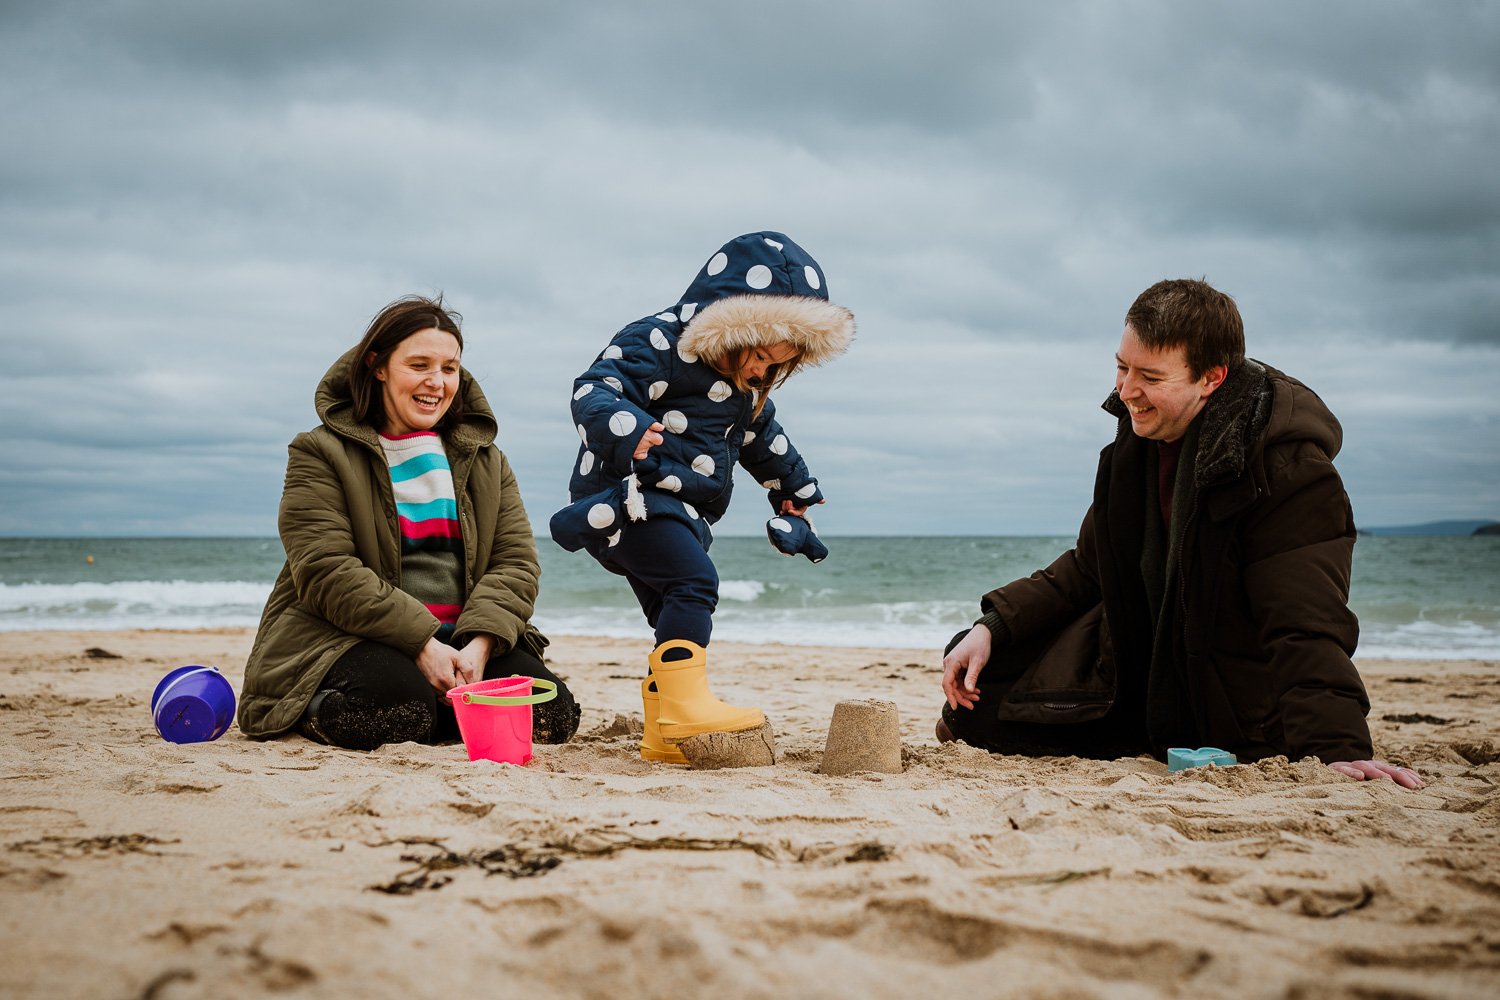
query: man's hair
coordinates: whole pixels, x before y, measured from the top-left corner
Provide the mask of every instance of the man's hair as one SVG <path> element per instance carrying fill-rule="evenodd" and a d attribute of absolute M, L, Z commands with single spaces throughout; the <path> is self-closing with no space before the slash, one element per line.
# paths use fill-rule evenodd
<path fill-rule="evenodd" d="M 1195 380 L 1211 368 L 1222 365 L 1232 372 L 1243 363 L 1245 356 L 1243 321 L 1231 296 L 1212 288 L 1205 280 L 1175 279 L 1157 282 L 1139 295 L 1126 314 L 1126 322 L 1144 346 L 1156 351 L 1180 347 L 1184 348 L 1186 362 Z"/>

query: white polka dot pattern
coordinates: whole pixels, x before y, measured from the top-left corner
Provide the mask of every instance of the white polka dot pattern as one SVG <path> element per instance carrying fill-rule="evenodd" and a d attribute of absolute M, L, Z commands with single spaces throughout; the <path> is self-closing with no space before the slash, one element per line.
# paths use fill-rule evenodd
<path fill-rule="evenodd" d="M 665 433 L 671 458 L 660 456 L 664 466 L 643 484 L 647 499 L 680 517 L 708 524 L 723 513 L 723 478 L 732 474 L 732 459 L 747 448 L 765 465 L 763 486 L 777 498 L 792 497 L 799 510 L 820 498 L 818 482 L 810 481 L 789 439 L 774 428 L 757 432 L 737 418 L 747 396 L 737 388 L 736 377 L 714 372 L 699 351 L 685 350 L 680 340 L 706 304 L 726 296 L 786 293 L 824 297 L 826 282 L 819 268 L 783 237 L 762 232 L 737 240 L 709 258 L 685 301 L 629 327 L 605 347 L 594 370 L 573 386 L 574 408 L 586 422 L 576 426 L 582 443 L 573 469 L 576 503 L 559 514 L 554 531 L 567 534 L 597 554 L 620 543 L 629 520 L 618 497 L 597 493 L 599 478 L 614 481 L 629 471 L 614 468 L 614 456 L 629 450 L 649 424 Z M 778 546 L 792 547 L 786 540 L 808 537 L 808 527 L 791 515 L 776 515 L 767 523 Z"/>

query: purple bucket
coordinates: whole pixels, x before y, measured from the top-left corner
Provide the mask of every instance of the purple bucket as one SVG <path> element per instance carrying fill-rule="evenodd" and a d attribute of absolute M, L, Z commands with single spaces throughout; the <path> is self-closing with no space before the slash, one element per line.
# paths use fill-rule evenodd
<path fill-rule="evenodd" d="M 163 739 L 178 744 L 213 741 L 223 735 L 233 720 L 235 709 L 235 696 L 231 685 L 215 667 L 192 665 L 174 669 L 158 683 L 152 697 L 152 711 L 155 727 Z"/>

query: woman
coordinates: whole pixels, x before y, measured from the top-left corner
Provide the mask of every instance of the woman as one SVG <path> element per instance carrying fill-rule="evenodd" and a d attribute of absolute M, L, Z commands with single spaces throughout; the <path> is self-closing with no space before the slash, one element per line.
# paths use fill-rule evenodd
<path fill-rule="evenodd" d="M 722 703 L 708 690 L 706 653 L 719 594 L 719 577 L 709 554 L 713 525 L 729 507 L 735 464 L 743 465 L 767 491 L 773 514 L 767 536 L 784 553 L 802 552 L 816 562 L 828 553 L 805 519 L 808 507 L 824 502 L 817 482 L 779 424 L 770 394 L 803 366 L 824 364 L 845 351 L 854 335 L 853 313 L 829 302 L 825 274 L 809 254 L 782 233 L 756 232 L 733 239 L 708 259 L 672 308 L 624 326 L 573 385 L 572 417 L 582 440 L 569 485 L 571 503 L 551 518 L 552 537 L 567 550 L 585 549 L 610 571 L 627 579 L 656 638 L 642 689 L 644 729 L 639 753 L 647 761 L 687 763 L 676 743 L 706 732 L 742 732 L 765 724 L 763 712 Z"/>
<path fill-rule="evenodd" d="M 494 445 L 497 423 L 476 381 L 459 365 L 463 344 L 457 316 L 436 300 L 409 296 L 386 307 L 371 322 L 361 342 L 333 364 L 318 387 L 315 403 L 322 425 L 293 439 L 278 522 L 286 559 L 267 604 L 248 660 L 238 716 L 240 729 L 253 738 L 272 738 L 294 728 L 320 742 L 361 751 L 400 741 L 443 742 L 459 736 L 446 690 L 481 679 L 522 674 L 558 683 L 557 698 L 534 708 L 534 740 L 563 743 L 575 733 L 580 712 L 567 688 L 541 662 L 547 641 L 530 623 L 540 573 L 533 536 L 509 463 Z"/>

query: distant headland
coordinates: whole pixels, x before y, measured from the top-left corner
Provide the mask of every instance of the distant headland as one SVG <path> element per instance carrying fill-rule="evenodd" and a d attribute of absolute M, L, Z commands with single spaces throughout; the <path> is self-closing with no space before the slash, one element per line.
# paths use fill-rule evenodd
<path fill-rule="evenodd" d="M 1373 536 L 1456 536 L 1479 535 L 1500 535 L 1500 521 L 1489 519 L 1471 519 L 1469 520 L 1449 520 L 1430 522 L 1414 525 L 1361 528 L 1357 529 L 1359 534 Z"/>

